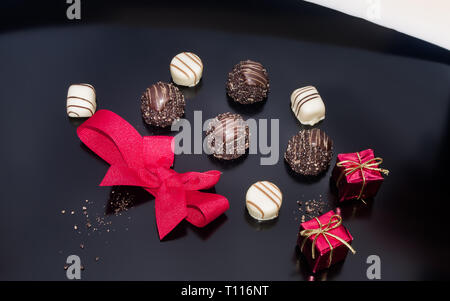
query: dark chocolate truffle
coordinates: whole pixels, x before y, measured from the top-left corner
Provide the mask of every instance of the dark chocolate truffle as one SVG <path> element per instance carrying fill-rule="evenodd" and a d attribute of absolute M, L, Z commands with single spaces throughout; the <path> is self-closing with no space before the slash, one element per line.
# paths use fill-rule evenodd
<path fill-rule="evenodd" d="M 269 90 L 269 81 L 267 72 L 261 63 L 248 60 L 242 61 L 236 65 L 234 67 L 228 76 L 228 80 L 226 86 L 228 95 L 234 100 L 242 104 L 250 104 L 262 101 L 266 98 Z"/>
<path fill-rule="evenodd" d="M 158 82 L 146 89 L 141 98 L 141 107 L 143 119 L 148 124 L 160 127 L 166 127 L 172 124 L 176 120 L 180 118 L 184 113 L 185 102 L 184 97 L 177 87 L 169 83 Z"/>
<path fill-rule="evenodd" d="M 249 147 L 249 129 L 248 125 L 239 114 L 235 114 L 227 112 L 219 115 L 210 122 L 206 131 L 207 141 L 207 146 L 214 157 L 225 160 L 230 160 L 235 159 L 243 155 Z"/>
<path fill-rule="evenodd" d="M 312 176 L 317 175 L 324 171 L 329 167 L 332 156 L 333 143 L 332 141 L 325 132 L 318 129 L 311 129 L 307 130 L 303 130 L 289 140 L 286 152 L 285 153 L 285 159 L 292 169 L 294 171 L 303 175 Z"/>

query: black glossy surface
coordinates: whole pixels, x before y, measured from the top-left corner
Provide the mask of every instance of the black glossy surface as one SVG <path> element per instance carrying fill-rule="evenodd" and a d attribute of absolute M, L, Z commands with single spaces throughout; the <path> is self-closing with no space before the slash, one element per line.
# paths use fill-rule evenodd
<path fill-rule="evenodd" d="M 0 217 L 0 280 L 65 279 L 64 263 L 69 254 L 79 254 L 85 267 L 82 279 L 173 280 L 302 280 L 309 276 L 308 268 L 294 251 L 299 221 L 296 201 L 322 198 L 327 207 L 333 208 L 337 205 L 329 184 L 331 169 L 323 176 L 313 181 L 293 175 L 282 158 L 289 138 L 302 128 L 290 111 L 289 95 L 297 87 L 309 84 L 317 86 L 327 106 L 327 118 L 317 126 L 334 139 L 335 153 L 355 151 L 371 147 L 384 159 L 384 167 L 391 171 L 375 200 L 366 207 L 353 202 L 342 206 L 345 224 L 355 239 L 353 245 L 358 253 L 317 278 L 336 280 L 366 280 L 366 257 L 375 254 L 381 256 L 383 280 L 411 280 L 448 279 L 448 211 L 447 177 L 448 162 L 450 71 L 447 53 L 431 45 L 367 24 L 381 41 L 385 35 L 407 40 L 407 45 L 430 49 L 423 55 L 410 55 L 415 50 L 403 50 L 407 55 L 393 55 L 388 42 L 374 47 L 335 46 L 326 36 L 323 41 L 280 34 L 264 34 L 264 19 L 260 19 L 261 32 L 239 33 L 214 26 L 170 26 L 101 24 L 35 27 L 18 30 L 4 30 L 0 35 L 0 80 L 2 157 Z M 186 118 L 192 121 L 195 110 L 201 110 L 205 120 L 227 111 L 240 113 L 246 118 L 280 118 L 280 158 L 276 166 L 259 166 L 260 155 L 250 155 L 232 164 L 221 163 L 204 155 L 181 155 L 176 157 L 175 168 L 178 172 L 217 169 L 225 172 L 215 191 L 228 197 L 231 207 L 226 214 L 204 229 L 197 229 L 184 222 L 163 242 L 159 241 L 155 224 L 152 198 L 138 189 L 131 189 L 137 196 L 135 206 L 119 216 L 111 215 L 108 201 L 111 189 L 98 187 L 108 165 L 82 146 L 75 133 L 76 123 L 68 119 L 65 112 L 65 99 L 68 86 L 76 82 L 89 82 L 96 87 L 99 108 L 112 110 L 130 122 L 143 135 L 166 133 L 145 126 L 140 116 L 139 99 L 146 87 L 159 80 L 170 80 L 168 65 L 173 56 L 183 50 L 193 51 L 201 57 L 205 65 L 205 73 L 199 88 L 184 91 L 187 97 Z M 236 105 L 227 99 L 224 86 L 227 73 L 237 61 L 248 58 L 261 61 L 268 70 L 271 82 L 270 96 L 264 104 L 245 107 Z M 244 193 L 252 183 L 262 179 L 274 181 L 285 194 L 279 219 L 267 225 L 255 224 L 244 211 Z M 87 205 L 90 216 L 109 214 L 105 220 L 112 224 L 88 235 L 81 209 L 87 199 L 93 203 Z M 366 24 L 361 21 L 340 16 L 344 23 Z M 76 224 L 81 227 L 81 235 L 72 228 Z"/>

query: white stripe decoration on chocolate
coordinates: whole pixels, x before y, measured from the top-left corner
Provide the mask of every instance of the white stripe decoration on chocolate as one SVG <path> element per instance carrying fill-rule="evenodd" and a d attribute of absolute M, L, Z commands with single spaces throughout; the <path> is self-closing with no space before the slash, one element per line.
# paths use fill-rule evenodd
<path fill-rule="evenodd" d="M 95 113 L 97 105 L 96 104 L 96 94 L 95 90 L 93 86 L 89 84 L 74 84 L 69 87 L 67 97 L 66 108 L 68 116 L 74 118 L 82 118 L 91 117 Z"/>
<path fill-rule="evenodd" d="M 307 86 L 302 88 L 296 89 L 291 95 L 291 108 L 293 112 L 299 121 L 303 124 L 312 126 L 325 118 L 325 106 L 323 101 L 317 90 L 314 86 Z"/>
<path fill-rule="evenodd" d="M 202 76 L 203 70 L 203 64 L 200 58 L 196 54 L 189 52 L 183 52 L 176 55 L 172 60 L 170 64 L 170 71 L 173 81 L 178 85 L 192 87 L 198 84 Z"/>
<path fill-rule="evenodd" d="M 246 206 L 249 213 L 252 217 L 256 219 L 261 221 L 274 219 L 274 218 L 278 217 L 279 211 L 282 204 L 282 194 L 279 188 L 274 184 L 268 181 L 259 181 L 250 186 L 247 192 L 246 197 Z"/>

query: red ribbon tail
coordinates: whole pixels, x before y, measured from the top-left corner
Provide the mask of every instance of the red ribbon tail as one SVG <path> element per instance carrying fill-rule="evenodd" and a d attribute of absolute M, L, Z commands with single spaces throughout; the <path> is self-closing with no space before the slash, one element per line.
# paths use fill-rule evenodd
<path fill-rule="evenodd" d="M 186 198 L 186 194 L 183 189 L 175 188 L 167 188 L 164 184 L 159 190 L 155 200 L 155 213 L 157 226 L 160 240 L 161 240 L 175 228 L 181 221 L 185 219 L 187 215 Z"/>
<path fill-rule="evenodd" d="M 195 226 L 199 227 L 203 227 L 205 226 L 229 209 L 229 202 L 224 196 L 216 194 L 196 191 L 186 191 L 187 213 L 186 220 Z"/>

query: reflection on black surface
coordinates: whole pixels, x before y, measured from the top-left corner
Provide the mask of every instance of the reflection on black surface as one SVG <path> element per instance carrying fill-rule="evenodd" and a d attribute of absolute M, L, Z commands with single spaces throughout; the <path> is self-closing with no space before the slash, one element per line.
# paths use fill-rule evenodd
<path fill-rule="evenodd" d="M 244 217 L 248 225 L 249 225 L 253 228 L 258 231 L 261 231 L 270 229 L 276 225 L 278 221 L 279 217 L 276 218 L 271 220 L 265 221 L 259 221 L 251 217 L 248 212 L 246 208 L 244 208 Z"/>
<path fill-rule="evenodd" d="M 186 236 L 187 232 L 186 225 L 188 222 L 185 220 L 183 220 L 168 234 L 160 241 L 162 242 L 166 242 L 179 239 L 185 236 Z"/>
<path fill-rule="evenodd" d="M 329 186 L 329 199 L 335 207 L 339 207 L 341 211 L 341 215 L 344 219 L 355 218 L 368 218 L 371 216 L 373 204 L 374 202 L 374 198 L 370 198 L 364 199 L 364 201 L 356 199 L 342 201 L 339 201 L 338 194 L 338 190 L 335 182 L 332 177 L 330 177 Z"/>
<path fill-rule="evenodd" d="M 232 168 L 241 163 L 248 157 L 248 151 L 247 149 L 246 153 L 239 157 L 235 159 L 229 160 L 225 160 L 217 158 L 212 155 L 208 155 L 208 159 L 216 166 L 224 170 Z"/>
<path fill-rule="evenodd" d="M 111 189 L 108 201 L 105 207 L 105 212 L 107 215 L 116 214 L 116 215 L 133 207 L 135 207 L 154 199 L 152 195 L 140 187 L 132 186 L 115 186 Z"/>
<path fill-rule="evenodd" d="M 182 86 L 175 84 L 172 80 L 171 83 L 173 84 L 177 87 L 178 87 L 180 91 L 181 91 L 185 98 L 186 99 L 191 99 L 195 98 L 202 88 L 203 84 L 203 79 L 201 79 L 199 83 L 196 86 L 192 87 L 188 87 Z"/>
<path fill-rule="evenodd" d="M 224 214 L 223 214 L 217 218 L 204 227 L 203 228 L 199 228 L 189 223 L 188 224 L 189 228 L 193 230 L 194 233 L 198 235 L 201 239 L 205 241 L 209 239 L 228 219 L 226 215 Z"/>
<path fill-rule="evenodd" d="M 341 215 L 344 220 L 349 219 L 359 218 L 366 219 L 370 218 L 372 211 L 374 201 L 374 197 L 369 199 L 365 199 L 366 204 L 360 200 L 354 199 L 356 200 L 347 200 L 337 205 L 341 211 Z"/>
<path fill-rule="evenodd" d="M 209 239 L 228 219 L 226 215 L 222 213 L 222 215 L 202 228 L 197 227 L 189 223 L 188 221 L 184 220 L 178 225 L 165 237 L 160 242 L 166 242 L 179 239 L 187 235 L 187 229 L 191 229 L 198 237 L 205 241 Z"/>
<path fill-rule="evenodd" d="M 308 263 L 306 259 L 301 253 L 297 244 L 295 245 L 294 251 L 292 255 L 292 261 L 295 265 L 295 273 L 300 274 L 303 278 L 303 280 L 308 280 L 309 277 L 313 275 L 309 267 Z"/>
<path fill-rule="evenodd" d="M 298 182 L 304 184 L 313 184 L 319 181 L 326 175 L 328 168 L 319 174 L 315 176 L 310 176 L 302 175 L 293 171 L 288 163 L 283 159 L 285 168 L 288 174 Z"/>
<path fill-rule="evenodd" d="M 230 107 L 233 111 L 241 114 L 250 115 L 250 116 L 258 113 L 262 111 L 267 101 L 267 98 L 259 102 L 252 104 L 242 104 L 235 101 L 230 97 L 226 94 L 227 101 Z"/>
<path fill-rule="evenodd" d="M 298 244 L 294 249 L 293 257 L 293 261 L 295 262 L 297 273 L 301 275 L 305 280 L 311 280 L 311 275 L 315 281 L 323 281 L 332 280 L 337 277 L 341 273 L 342 267 L 346 260 L 344 260 L 333 265 L 327 269 L 321 270 L 314 273 L 312 272 L 308 262 L 305 257 L 300 251 Z"/>
<path fill-rule="evenodd" d="M 75 128 L 77 128 L 88 119 L 90 118 L 74 118 L 67 116 L 67 118 L 70 124 Z"/>

